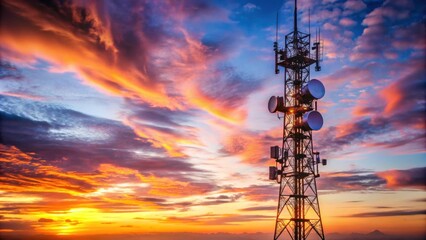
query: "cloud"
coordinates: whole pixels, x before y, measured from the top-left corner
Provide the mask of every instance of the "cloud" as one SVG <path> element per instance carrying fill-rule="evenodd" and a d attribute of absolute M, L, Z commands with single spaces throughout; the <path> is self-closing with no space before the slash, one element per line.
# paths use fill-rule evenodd
<path fill-rule="evenodd" d="M 178 201 L 179 198 L 206 194 L 217 189 L 216 185 L 205 180 L 197 180 L 187 173 L 206 173 L 181 159 L 171 158 L 139 136 L 133 133 L 133 130 L 118 122 L 94 117 L 57 106 L 39 102 L 6 97 L 2 97 L 0 106 L 1 128 L 3 137 L 0 156 L 0 181 L 4 191 L 44 198 L 43 202 L 5 204 L 0 211 L 7 213 L 29 213 L 36 211 L 66 212 L 70 209 L 89 206 L 107 212 L 135 212 L 156 209 L 168 210 L 179 209 L 187 209 L 192 206 L 213 205 L 234 202 L 238 196 L 227 199 L 212 199 L 190 202 Z M 165 121 L 169 109 L 145 120 L 152 121 L 156 118 L 163 125 L 172 127 L 184 124 L 181 118 L 186 115 L 178 115 Z M 140 108 L 141 121 L 150 109 Z M 88 132 L 92 132 L 91 140 L 84 137 Z M 94 142 L 93 137 L 98 138 Z M 77 130 L 72 129 L 77 126 Z"/>
<path fill-rule="evenodd" d="M 82 179 L 77 174 L 62 174 L 58 167 L 49 166 L 41 159 L 37 159 L 29 154 L 25 154 L 15 147 L 8 147 L 4 145 L 0 145 L 1 151 L 0 155 L 2 160 L 1 162 L 0 181 L 3 183 L 2 190 L 17 191 L 52 191 L 76 193 L 82 193 L 94 190 L 94 183 L 90 178 Z"/>
<path fill-rule="evenodd" d="M 350 83 L 351 86 L 359 88 L 371 84 L 373 79 L 372 72 L 369 67 L 364 67 L 344 66 L 342 68 L 323 78 L 322 79 L 326 85 L 330 90 L 336 90 L 340 85 Z"/>
<path fill-rule="evenodd" d="M 386 180 L 386 184 L 388 188 L 394 189 L 407 188 L 422 189 L 426 189 L 426 167 L 421 168 L 413 168 L 405 170 L 391 170 L 379 172 L 378 171 L 377 175 Z"/>
<path fill-rule="evenodd" d="M 235 202 L 235 201 L 239 200 L 242 196 L 242 194 L 239 194 L 227 195 L 222 194 L 218 196 L 212 196 L 204 198 L 207 200 L 203 201 L 195 202 L 191 205 L 196 206 L 204 206 L 217 205 Z"/>
<path fill-rule="evenodd" d="M 344 217 L 363 217 L 361 218 L 368 217 L 388 217 L 405 216 L 422 215 L 426 215 L 426 210 L 393 210 L 395 211 L 377 212 L 371 212 L 359 213 L 346 216 Z"/>
<path fill-rule="evenodd" d="M 0 221 L 0 230 L 5 230 L 22 231 L 26 231 L 33 230 L 33 228 L 30 222 L 24 221 Z M 1 233 L 0 235 L 1 237 Z"/>
<path fill-rule="evenodd" d="M 352 233 L 348 234 L 340 233 L 329 233 L 327 238 L 329 239 L 336 240 L 344 240 L 348 239 L 359 240 L 419 240 L 423 239 L 423 238 L 422 234 L 412 235 L 403 235 L 384 233 L 383 232 L 378 230 L 375 230 L 368 233 Z"/>
<path fill-rule="evenodd" d="M 260 9 L 261 8 L 252 3 L 248 3 L 243 6 L 244 11 L 251 12 L 255 11 L 256 10 Z"/>
<path fill-rule="evenodd" d="M 391 44 L 398 50 L 403 50 L 420 51 L 424 52 L 426 49 L 423 39 L 426 37 L 426 30 L 423 26 L 423 24 L 420 20 L 419 22 L 414 22 L 404 28 L 399 29 L 394 33 L 394 37 Z"/>
<path fill-rule="evenodd" d="M 2 46 L 29 59 L 34 58 L 42 59 L 56 66 L 71 69 L 89 84 L 112 94 L 142 102 L 150 106 L 179 110 L 198 109 L 225 120 L 237 123 L 244 120 L 246 114 L 244 109 L 239 107 L 245 103 L 246 98 L 244 94 L 236 96 L 221 90 L 221 95 L 215 96 L 217 92 L 205 78 L 211 74 L 219 78 L 221 87 L 245 87 L 251 84 L 240 84 L 241 77 L 217 66 L 224 52 L 217 48 L 205 45 L 198 39 L 202 36 L 186 31 L 184 25 L 189 21 L 194 21 L 207 15 L 217 20 L 218 13 L 224 15 L 223 11 L 207 1 L 185 1 L 180 3 L 160 2 L 151 3 L 137 2 L 116 3 L 88 2 L 74 3 L 55 1 L 37 3 L 22 1 L 3 1 L 4 17 L 12 23 L 2 29 Z"/>
<path fill-rule="evenodd" d="M 355 21 L 349 18 L 342 18 L 342 20 L 341 18 L 339 22 L 342 26 L 347 27 L 353 26 L 357 23 Z"/>
<path fill-rule="evenodd" d="M 128 65 L 129 72 L 135 74 L 133 78 L 124 81 L 122 69 L 109 67 L 112 63 L 108 59 L 118 59 L 117 52 L 108 35 L 109 29 L 104 26 L 109 24 L 101 22 L 96 17 L 99 13 L 94 13 L 95 9 L 88 10 L 84 7 L 66 3 L 62 4 L 54 1 L 43 3 L 32 3 L 17 1 L 4 2 L 4 16 L 14 23 L 14 29 L 6 27 L 2 28 L 4 31 L 3 46 L 21 53 L 21 54 L 34 55 L 36 49 L 40 53 L 39 57 L 63 66 L 73 66 L 82 75 L 99 86 L 105 86 L 106 90 L 117 94 L 126 88 L 135 93 L 142 93 L 148 96 L 153 96 L 157 92 L 161 92 L 162 87 L 145 76 L 134 72 L 136 66 L 122 58 L 122 62 Z M 24 48 L 17 49 L 15 43 L 8 41 L 14 37 L 17 43 L 31 39 L 32 44 Z M 16 27 L 27 32 L 28 36 L 16 36 Z M 69 54 L 57 54 L 57 52 L 66 52 Z M 119 50 L 125 52 L 124 48 Z M 124 57 L 131 57 L 124 54 Z"/>
<path fill-rule="evenodd" d="M 209 213 L 207 214 L 195 215 L 191 216 L 181 217 L 177 217 L 173 216 L 161 221 L 168 222 L 177 222 L 181 223 L 190 222 L 194 224 L 213 225 L 232 225 L 237 224 L 241 222 L 246 222 L 257 221 L 270 220 L 274 218 L 274 216 L 264 215 L 248 215 L 226 214 L 215 214 Z"/>
<path fill-rule="evenodd" d="M 247 187 L 239 187 L 225 186 L 221 191 L 225 193 L 240 193 L 247 200 L 259 202 L 262 202 L 270 200 L 276 200 L 276 199 L 278 195 L 278 187 L 274 184 L 275 185 L 270 184 L 268 185 L 264 184 L 266 185 L 251 185 Z"/>
<path fill-rule="evenodd" d="M 15 97 L 25 99 L 33 100 L 37 101 L 46 100 L 43 97 L 31 94 L 32 93 L 28 93 L 25 91 L 21 91 L 17 90 L 19 91 L 13 91 L 1 92 L 0 95 L 5 96 Z"/>
<path fill-rule="evenodd" d="M 0 79 L 5 79 L 20 80 L 23 78 L 22 74 L 18 68 L 9 62 L 5 61 L 0 61 Z"/>
<path fill-rule="evenodd" d="M 132 129 L 116 121 L 89 116 L 78 112 L 57 106 L 35 101 L 31 101 L 8 97 L 0 97 L 2 100 L 0 104 L 0 123 L 3 144 L 14 145 L 26 152 L 34 152 L 44 159 L 53 162 L 59 167 L 71 170 L 95 170 L 99 164 L 106 163 L 115 164 L 136 169 L 148 173 L 162 174 L 161 172 L 168 171 L 173 175 L 177 177 L 181 171 L 188 172 L 198 171 L 190 163 L 166 156 L 165 151 L 154 146 L 149 142 L 149 138 L 136 135 Z M 174 133 L 172 132 L 167 135 L 172 138 Z M 161 129 L 153 125 L 151 129 Z M 145 130 L 150 130 L 149 125 Z"/>
<path fill-rule="evenodd" d="M 352 171 L 336 172 L 325 172 L 321 174 L 322 178 L 317 181 L 318 185 L 318 189 L 326 190 L 347 191 L 377 191 L 401 189 L 406 189 L 423 190 L 426 186 L 426 180 L 425 176 L 426 168 L 411 168 L 413 169 L 399 170 L 393 170 L 373 172 L 374 171 L 360 171 L 356 170 Z"/>
<path fill-rule="evenodd" d="M 119 227 L 126 228 L 131 228 L 134 226 L 132 225 L 122 225 Z"/>
<path fill-rule="evenodd" d="M 415 202 L 426 202 L 426 198 L 421 198 L 419 199 L 412 200 Z"/>
<path fill-rule="evenodd" d="M 246 113 L 243 109 L 242 106 L 246 97 L 251 93 L 259 89 L 259 83 L 249 77 L 237 72 L 233 67 L 228 66 L 224 66 L 210 72 L 209 76 L 205 76 L 195 83 L 200 91 L 200 101 L 206 101 L 214 106 L 210 111 L 216 115 L 224 118 L 228 117 L 230 119 L 239 122 L 246 118 Z M 226 112 L 231 112 L 233 116 L 227 116 Z M 210 108 L 206 103 L 201 106 Z"/>
<path fill-rule="evenodd" d="M 72 208 L 89 207 L 100 209 L 105 212 L 137 212 L 142 210 L 141 205 L 146 209 L 164 209 L 187 208 L 188 204 L 169 202 L 157 197 L 163 197 L 176 200 L 178 198 L 205 194 L 217 189 L 215 185 L 205 182 L 201 182 L 189 179 L 183 180 L 141 174 L 138 170 L 116 166 L 109 164 L 101 164 L 93 171 L 77 172 L 64 170 L 54 166 L 30 153 L 23 153 L 18 148 L 1 145 L 0 161 L 0 181 L 2 185 L 2 190 L 11 193 L 19 193 L 25 196 L 38 196 L 33 202 L 28 202 L 19 203 L 18 199 L 13 203 L 5 204 L 1 211 L 6 213 L 52 211 L 67 211 Z"/>
<path fill-rule="evenodd" d="M 365 3 L 363 1 L 351 0 L 347 0 L 343 5 L 345 9 L 348 9 L 354 11 L 359 11 L 365 9 L 367 7 Z"/>
<path fill-rule="evenodd" d="M 241 211 L 273 211 L 277 209 L 277 207 L 275 206 L 259 206 L 257 207 L 253 207 L 243 208 L 239 210 Z"/>
<path fill-rule="evenodd" d="M 354 144 L 358 144 L 369 147 L 390 148 L 399 148 L 403 146 L 415 150 L 423 149 L 426 136 L 423 130 L 425 126 L 423 119 L 424 112 L 426 107 L 423 97 L 426 91 L 426 85 L 423 80 L 425 72 L 423 65 L 423 61 L 417 58 L 413 58 L 408 61 L 403 63 L 395 63 L 390 66 L 389 74 L 392 75 L 392 80 L 387 80 L 387 83 L 377 82 L 378 87 L 376 91 L 368 91 L 360 95 L 352 111 L 354 118 L 340 123 L 338 125 L 329 127 L 318 132 L 318 146 L 325 152 L 340 150 Z M 363 77 L 362 70 L 351 70 L 345 71 L 341 70 L 323 79 L 331 82 L 335 78 L 338 86 L 340 82 L 344 82 L 344 73 L 348 74 L 346 78 L 350 81 L 362 81 L 362 79 L 357 79 L 356 76 Z M 371 72 L 365 70 L 370 76 L 364 79 L 368 79 L 371 77 Z M 393 72 L 395 68 L 399 68 L 399 72 Z M 351 77 L 351 72 L 355 73 Z"/>
<path fill-rule="evenodd" d="M 66 219 L 65 222 L 69 224 L 74 226 L 79 224 L 81 223 L 77 220 Z"/>
<path fill-rule="evenodd" d="M 390 124 L 390 120 L 386 118 L 364 118 L 356 121 L 343 123 L 337 126 L 332 126 L 325 129 L 318 133 L 317 138 L 317 148 L 321 150 L 325 155 L 333 151 L 335 152 L 341 150 L 350 145 L 357 143 L 369 142 L 373 142 L 372 137 L 389 132 L 391 128 Z"/>
<path fill-rule="evenodd" d="M 41 218 L 37 221 L 43 223 L 51 223 L 55 221 L 53 219 L 45 218 Z"/>
<path fill-rule="evenodd" d="M 348 171 L 344 172 L 321 173 L 322 177 L 317 181 L 318 189 L 326 190 L 349 191 L 353 191 L 366 190 L 364 191 L 373 190 L 381 190 L 386 183 L 386 180 L 378 176 L 372 172 L 358 171 Z"/>
<path fill-rule="evenodd" d="M 349 59 L 353 61 L 366 61 L 379 58 L 386 59 L 394 59 L 397 49 L 388 47 L 393 45 L 398 46 L 404 45 L 403 42 L 409 42 L 414 47 L 413 50 L 418 50 L 417 46 L 420 46 L 420 49 L 424 49 L 424 44 L 418 39 L 424 39 L 425 32 L 423 28 L 419 28 L 418 34 L 416 34 L 419 38 L 414 39 L 411 34 L 400 34 L 410 32 L 413 30 L 407 23 L 407 19 L 410 15 L 413 22 L 421 22 L 421 12 L 420 8 L 413 7 L 417 4 L 416 1 L 407 1 L 403 5 L 393 1 L 384 1 L 382 6 L 376 8 L 366 16 L 362 23 L 365 27 L 361 36 L 357 39 L 355 48 Z M 392 28 L 388 27 L 392 24 Z"/>
<path fill-rule="evenodd" d="M 129 100 L 128 99 L 127 103 L 132 111 L 128 113 L 123 122 L 128 126 L 133 129 L 134 133 L 141 138 L 152 144 L 153 148 L 164 149 L 170 157 L 185 158 L 188 156 L 184 153 L 184 149 L 183 145 L 191 145 L 195 147 L 202 147 L 202 145 L 198 139 L 198 130 L 195 128 L 190 126 L 190 119 L 193 117 L 191 112 L 187 112 L 158 107 L 156 108 L 151 107 Z"/>
<path fill-rule="evenodd" d="M 424 84 L 423 77 L 425 73 L 423 66 L 423 61 L 417 58 L 413 58 L 405 63 L 395 63 L 391 66 L 389 71 L 393 78 L 386 84 L 378 81 L 377 94 L 373 91 L 368 90 L 360 96 L 352 110 L 354 118 L 322 130 L 318 132 L 318 143 L 326 152 L 334 149 L 333 151 L 342 149 L 352 144 L 359 144 L 370 147 L 393 148 L 404 147 L 408 146 L 414 150 L 422 149 L 424 145 L 423 141 L 426 136 L 422 130 L 425 126 L 423 118 L 425 106 L 423 97 L 426 91 L 426 85 Z M 335 78 L 337 82 L 345 80 L 339 78 L 340 73 L 335 76 L 325 77 L 326 82 Z M 400 70 L 397 72 L 392 71 L 396 68 Z M 346 77 L 350 80 L 352 76 Z"/>
<path fill-rule="evenodd" d="M 276 129 L 269 130 L 269 131 L 258 132 L 243 130 L 239 130 L 237 129 L 231 132 L 227 135 L 223 141 L 221 152 L 226 155 L 240 156 L 243 162 L 251 164 L 255 164 L 262 165 L 270 159 L 268 153 L 270 147 L 279 144 L 281 140 L 281 131 Z"/>
<path fill-rule="evenodd" d="M 424 81 L 424 76 L 426 72 L 424 68 L 424 63 L 422 59 L 413 58 L 409 63 L 405 64 L 395 64 L 395 67 L 399 67 L 401 69 L 406 72 L 398 78 L 391 84 L 382 89 L 379 94 L 381 98 L 385 100 L 386 105 L 384 109 L 384 113 L 388 115 L 395 113 L 405 112 L 409 110 L 421 108 L 425 109 L 424 100 L 423 96 L 426 92 L 426 84 Z"/>

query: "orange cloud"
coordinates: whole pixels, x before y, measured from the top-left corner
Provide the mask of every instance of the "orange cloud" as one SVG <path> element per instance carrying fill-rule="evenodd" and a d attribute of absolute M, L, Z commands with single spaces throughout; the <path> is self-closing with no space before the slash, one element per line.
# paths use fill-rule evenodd
<path fill-rule="evenodd" d="M 196 130 L 191 127 L 183 127 L 184 133 L 179 132 L 178 129 L 164 128 L 151 125 L 143 124 L 139 123 L 137 118 L 130 117 L 124 120 L 124 124 L 128 125 L 130 127 L 134 130 L 135 134 L 151 143 L 153 147 L 162 148 L 166 150 L 169 156 L 174 157 L 188 157 L 184 152 L 185 147 L 184 149 L 183 145 L 200 145 L 200 142 L 195 138 Z"/>
<path fill-rule="evenodd" d="M 379 94 L 386 102 L 386 106 L 384 110 L 384 113 L 388 115 L 395 111 L 399 106 L 402 99 L 403 99 L 403 95 L 398 87 L 399 86 L 395 83 L 394 83 L 382 90 Z"/>
<path fill-rule="evenodd" d="M 76 28 L 69 23 L 60 19 L 51 20 L 56 16 L 51 16 L 47 13 L 41 12 L 27 4 L 19 1 L 11 1 L 6 4 L 11 8 L 19 9 L 20 16 L 10 16 L 26 24 L 23 24 L 12 27 L 12 25 L 2 26 L 2 34 L 1 41 L 3 46 L 7 48 L 12 49 L 22 55 L 33 56 L 47 60 L 52 63 L 74 69 L 82 78 L 95 85 L 111 93 L 129 97 L 136 96 L 154 105 L 173 107 L 165 94 L 164 87 L 159 85 L 135 68 L 136 66 L 127 62 L 125 68 L 111 61 L 117 51 L 113 45 L 111 45 L 110 40 L 106 40 L 110 45 L 105 46 L 106 49 L 98 50 L 99 46 L 94 35 L 100 33 L 99 39 L 105 39 L 104 29 L 93 29 L 93 31 L 99 30 L 87 35 L 77 29 L 70 31 L 70 28 Z M 96 22 L 96 26 L 101 26 L 100 22 Z M 101 45 L 106 43 L 101 41 Z"/>
<path fill-rule="evenodd" d="M 386 187 L 393 189 L 407 188 L 422 189 L 426 189 L 426 168 L 411 168 L 413 169 L 401 170 L 390 170 L 376 173 L 377 175 L 386 180 Z"/>
<path fill-rule="evenodd" d="M 102 177 L 108 177 L 116 182 L 117 177 L 128 176 L 132 176 L 136 178 L 139 182 L 148 184 L 147 189 L 147 194 L 155 196 L 180 197 L 189 196 L 203 194 L 212 190 L 212 185 L 208 184 L 200 183 L 194 183 L 181 181 L 164 177 L 157 177 L 152 175 L 148 176 L 142 175 L 136 170 L 131 169 L 122 167 L 118 167 L 110 164 L 102 164 L 98 167 Z"/>
<path fill-rule="evenodd" d="M 171 14 L 165 15 L 174 23 L 172 35 L 162 35 L 161 31 L 155 32 L 143 31 L 144 27 L 143 22 L 139 23 L 132 29 L 127 29 L 135 39 L 126 39 L 131 45 L 124 45 L 124 39 L 127 33 L 125 29 L 118 29 L 121 25 L 106 10 L 106 3 L 91 2 L 59 6 L 63 13 L 40 7 L 33 3 L 22 1 L 4 1 L 6 18 L 15 24 L 2 25 L 2 34 L 0 38 L 2 47 L 20 56 L 29 59 L 39 58 L 66 69 L 73 69 L 83 80 L 105 92 L 128 98 L 140 100 L 154 107 L 165 107 L 171 109 L 177 109 L 198 108 L 218 117 L 231 122 L 241 122 L 246 116 L 245 111 L 223 103 L 221 98 L 213 98 L 202 91 L 198 82 L 208 75 L 207 69 L 211 68 L 220 55 L 207 47 L 183 28 L 182 9 L 177 9 Z M 141 11 L 140 14 L 149 14 L 146 9 L 140 8 L 132 11 Z"/>
<path fill-rule="evenodd" d="M 4 190 L 10 192 L 48 192 L 67 193 L 73 195 L 77 195 L 94 190 L 97 183 L 93 180 L 91 175 L 82 173 L 76 174 L 71 172 L 65 173 L 58 168 L 50 165 L 47 165 L 45 161 L 37 158 L 34 154 L 21 152 L 20 150 L 15 147 L 8 147 L 4 145 L 0 145 L 0 162 L 3 174 L 0 177 L 0 182 L 2 182 L 1 190 Z"/>
<path fill-rule="evenodd" d="M 201 195 L 212 191 L 216 188 L 213 184 L 191 180 L 182 180 L 166 177 L 160 177 L 153 175 L 144 175 L 133 169 L 109 164 L 102 164 L 98 166 L 97 170 L 89 173 L 84 173 L 69 171 L 55 167 L 31 153 L 25 153 L 14 147 L 0 145 L 1 149 L 0 156 L 0 163 L 1 171 L 0 178 L 2 194 L 0 198 L 9 196 L 13 198 L 10 206 L 14 206 L 15 200 L 18 207 L 14 207 L 13 211 L 23 208 L 28 212 L 67 211 L 72 208 L 83 207 L 95 208 L 101 211 L 116 211 L 125 210 L 131 212 L 136 212 L 142 209 L 153 209 L 174 208 L 173 203 L 168 203 L 166 199 Z"/>
<path fill-rule="evenodd" d="M 235 131 L 231 134 L 226 137 L 223 142 L 223 151 L 228 154 L 233 155 L 240 156 L 244 162 L 252 164 L 267 164 L 267 160 L 269 160 L 269 156 L 268 154 L 270 146 L 280 145 L 281 143 L 282 131 L 281 127 L 262 132 Z"/>
<path fill-rule="evenodd" d="M 5 57 L 22 61 L 28 60 L 28 64 L 34 63 L 34 59 L 41 59 L 51 63 L 51 69 L 66 69 L 75 72 L 77 76 L 87 83 L 103 92 L 115 95 L 156 108 L 166 108 L 172 110 L 200 110 L 234 125 L 245 121 L 248 113 L 244 107 L 247 94 L 255 89 L 231 72 L 219 70 L 215 70 L 218 61 L 223 57 L 223 53 L 205 45 L 193 34 L 184 29 L 184 25 L 189 15 L 181 13 L 186 9 L 181 7 L 173 8 L 172 13 L 164 13 L 164 26 L 154 30 L 139 18 L 143 15 L 155 14 L 148 8 L 134 6 L 129 14 L 135 24 L 130 25 L 108 11 L 107 3 L 99 2 L 81 2 L 56 6 L 60 11 L 33 2 L 19 1 L 4 1 L 4 17 L 13 24 L 3 25 L 0 40 L 1 46 L 5 51 Z M 181 132 L 190 132 L 190 134 L 176 134 L 159 130 L 155 127 L 142 126 L 125 114 L 124 123 L 133 128 L 135 132 L 158 148 L 162 148 L 172 157 L 186 157 L 183 145 L 199 145 L 193 129 L 184 128 Z M 151 5 L 154 9 L 167 7 L 171 3 L 165 2 Z M 236 94 L 228 89 L 238 89 L 243 92 Z M 162 28 L 173 29 L 168 33 L 163 32 Z"/>

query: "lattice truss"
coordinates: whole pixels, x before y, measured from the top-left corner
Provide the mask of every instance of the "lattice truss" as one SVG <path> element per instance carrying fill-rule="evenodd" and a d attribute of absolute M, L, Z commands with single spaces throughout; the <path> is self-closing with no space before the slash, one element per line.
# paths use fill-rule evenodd
<path fill-rule="evenodd" d="M 305 112 L 314 108 L 312 101 L 308 102 L 302 101 L 298 96 L 302 95 L 302 88 L 310 81 L 310 65 L 317 62 L 317 59 L 311 58 L 310 49 L 310 34 L 306 34 L 296 31 L 285 36 L 285 50 L 278 50 L 277 58 L 278 56 L 277 65 L 285 67 L 284 80 L 284 96 L 283 100 L 286 111 L 283 118 L 283 140 L 280 154 L 281 158 L 276 161 L 276 169 L 278 170 L 277 180 L 280 184 L 276 223 L 274 235 L 274 240 L 283 239 L 325 239 L 323 229 L 318 198 L 316 183 L 316 178 L 319 177 L 318 171 L 319 157 L 313 150 L 312 135 L 312 130 L 307 130 L 302 127 L 302 117 Z"/>

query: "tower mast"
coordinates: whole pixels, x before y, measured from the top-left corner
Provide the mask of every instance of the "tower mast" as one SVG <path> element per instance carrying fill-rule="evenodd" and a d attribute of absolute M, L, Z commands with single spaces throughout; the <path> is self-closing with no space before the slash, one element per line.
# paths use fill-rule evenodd
<path fill-rule="evenodd" d="M 319 61 L 320 40 L 313 43 L 311 52 L 310 34 L 303 33 L 298 31 L 297 18 L 297 0 L 295 0 L 294 13 L 294 30 L 285 36 L 284 48 L 279 48 L 278 43 L 274 42 L 275 60 L 275 74 L 279 73 L 279 67 L 284 67 L 284 97 L 274 96 L 269 99 L 268 108 L 271 113 L 283 114 L 283 138 L 281 147 L 275 146 L 271 147 L 271 156 L 275 161 L 275 166 L 270 166 L 269 179 L 277 181 L 280 185 L 274 236 L 274 240 L 283 239 L 301 240 L 310 239 L 325 239 L 320 211 L 316 181 L 319 176 L 318 166 L 321 162 L 324 166 L 327 160 L 320 161 L 319 152 L 314 152 L 312 138 L 312 131 L 319 130 L 323 124 L 323 118 L 317 110 L 317 100 L 323 97 L 325 93 L 324 85 L 317 79 L 310 79 L 310 66 L 315 63 L 315 70 L 320 71 Z"/>

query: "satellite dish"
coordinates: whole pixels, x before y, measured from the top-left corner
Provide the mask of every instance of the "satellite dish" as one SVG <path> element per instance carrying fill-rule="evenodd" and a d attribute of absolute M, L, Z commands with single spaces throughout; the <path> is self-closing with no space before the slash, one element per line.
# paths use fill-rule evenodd
<path fill-rule="evenodd" d="M 273 96 L 269 99 L 268 105 L 268 109 L 271 113 L 275 113 L 277 111 L 284 112 L 283 99 L 283 97 L 279 97 Z"/>
<path fill-rule="evenodd" d="M 303 128 L 306 130 L 320 130 L 323 125 L 323 118 L 321 114 L 317 111 L 309 111 L 304 114 L 303 117 L 302 122 L 303 120 Z"/>
<path fill-rule="evenodd" d="M 302 98 L 304 102 L 308 102 L 313 100 L 322 98 L 325 94 L 325 88 L 321 81 L 320 81 L 316 79 L 311 79 L 302 89 Z"/>

